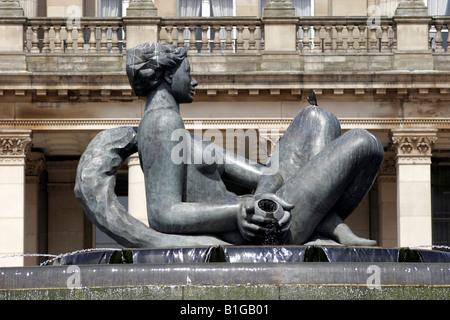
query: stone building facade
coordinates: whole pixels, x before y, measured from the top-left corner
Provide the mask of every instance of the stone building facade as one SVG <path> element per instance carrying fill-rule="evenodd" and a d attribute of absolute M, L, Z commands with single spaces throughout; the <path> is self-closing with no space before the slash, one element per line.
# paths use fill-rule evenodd
<path fill-rule="evenodd" d="M 34 265 L 43 259 L 32 254 L 59 254 L 89 248 L 114 246 L 87 219 L 73 192 L 78 159 L 92 138 L 101 130 L 119 126 L 137 126 L 143 114 L 145 100 L 134 96 L 125 73 L 125 49 L 147 41 L 163 41 L 188 47 L 193 76 L 199 81 L 194 103 L 181 106 L 181 112 L 187 128 L 201 134 L 214 130 L 225 135 L 232 133 L 242 138 L 255 131 L 269 153 L 294 116 L 308 104 L 306 98 L 313 89 L 321 106 L 337 115 L 344 131 L 354 128 L 366 128 L 381 140 L 386 151 L 384 164 L 370 193 L 347 222 L 358 235 L 377 240 L 380 247 L 450 246 L 450 212 L 448 196 L 450 189 L 450 59 L 448 45 L 449 3 L 444 0 L 376 0 L 153 0 L 63 0 L 0 0 L 0 107 L 0 266 Z M 119 171 L 117 177 L 117 194 L 132 214 L 146 223 L 145 197 L 142 174 L 137 156 L 132 156 Z M 246 146 L 242 152 L 252 158 L 259 151 Z M 237 149 L 233 143 L 224 147 Z"/>

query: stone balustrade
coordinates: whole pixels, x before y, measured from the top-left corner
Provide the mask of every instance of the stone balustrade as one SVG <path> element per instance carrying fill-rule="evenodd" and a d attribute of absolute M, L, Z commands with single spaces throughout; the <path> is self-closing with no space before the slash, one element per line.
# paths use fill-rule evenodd
<path fill-rule="evenodd" d="M 120 53 L 124 52 L 124 35 L 123 20 L 119 18 L 84 18 L 77 20 L 72 20 L 52 18 L 32 18 L 27 20 L 25 32 L 25 53 L 37 54 L 60 53 Z"/>
<path fill-rule="evenodd" d="M 24 53 L 31 54 L 76 53 L 85 54 L 101 53 L 106 54 L 120 54 L 126 51 L 126 18 L 82 18 L 70 21 L 63 18 L 44 18 L 27 18 L 24 29 Z M 394 52 L 397 48 L 396 19 L 386 17 L 380 18 L 378 26 L 367 25 L 367 17 L 296 17 L 295 22 L 297 31 L 295 48 L 302 54 L 344 53 L 385 52 Z M 260 52 L 264 51 L 264 18 L 249 17 L 213 18 L 157 18 L 157 40 L 189 48 L 198 53 L 226 54 Z M 430 25 L 430 50 L 437 53 L 448 53 L 448 28 L 450 16 L 438 16 L 433 18 Z"/>
<path fill-rule="evenodd" d="M 194 18 L 162 19 L 160 29 L 160 40 L 183 47 L 195 48 L 198 53 L 225 53 L 256 52 L 261 50 L 263 46 L 261 37 L 262 33 L 262 20 L 258 18 L 245 17 L 219 18 Z"/>
<path fill-rule="evenodd" d="M 16 38 L 9 34 L 5 39 L 14 52 L 5 50 L 1 53 L 9 62 L 2 65 L 3 70 L 27 70 L 33 72 L 124 72 L 124 54 L 127 48 L 146 41 L 161 41 L 189 48 L 190 57 L 197 55 L 202 58 L 193 59 L 196 71 L 216 71 L 218 63 L 222 72 L 253 71 L 277 70 L 322 71 L 346 71 L 349 66 L 375 71 L 392 70 L 449 70 L 447 58 L 449 16 L 411 18 L 397 17 L 380 17 L 375 24 L 370 24 L 367 17 L 327 17 L 291 17 L 283 18 L 261 17 L 208 17 L 190 18 L 146 17 L 99 18 L 85 17 L 74 19 L 44 17 L 34 18 L 10 18 L 3 21 L 0 28 L 17 32 Z M 419 22 L 421 33 L 413 33 L 407 30 Z M 234 64 L 224 64 L 224 58 L 233 59 Z M 283 53 L 283 58 L 276 57 L 276 53 Z M 217 65 L 208 69 L 206 65 Z"/>
<path fill-rule="evenodd" d="M 297 46 L 298 50 L 305 54 L 310 53 L 320 54 L 321 53 L 335 53 L 339 54 L 344 53 L 383 52 L 391 52 L 396 49 L 396 39 L 395 26 L 393 20 L 389 18 L 380 19 L 380 24 L 376 26 L 369 26 L 367 22 L 367 17 L 308 17 L 299 19 L 297 36 L 298 42 Z"/>
<path fill-rule="evenodd" d="M 434 18 L 430 30 L 430 34 L 435 36 L 435 37 L 430 43 L 431 48 L 434 52 L 439 53 L 450 53 L 448 49 L 448 35 L 449 33 L 448 26 L 450 26 L 450 16 L 439 16 Z M 435 35 L 434 34 L 435 31 Z"/>

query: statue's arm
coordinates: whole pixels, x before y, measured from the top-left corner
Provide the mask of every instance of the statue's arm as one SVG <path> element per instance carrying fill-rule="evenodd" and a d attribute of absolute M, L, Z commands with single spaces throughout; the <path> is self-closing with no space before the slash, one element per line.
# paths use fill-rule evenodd
<path fill-rule="evenodd" d="M 225 232 L 238 229 L 237 217 L 243 205 L 238 201 L 226 204 L 196 203 L 183 202 L 183 194 L 186 176 L 186 164 L 172 158 L 172 154 L 179 146 L 179 141 L 173 141 L 172 136 L 176 130 L 183 130 L 184 126 L 180 117 L 175 114 L 168 114 L 168 110 L 159 114 L 156 112 L 147 118 L 143 119 L 139 131 L 139 148 L 145 179 L 146 188 L 148 217 L 151 227 L 161 232 L 184 234 L 199 234 Z"/>

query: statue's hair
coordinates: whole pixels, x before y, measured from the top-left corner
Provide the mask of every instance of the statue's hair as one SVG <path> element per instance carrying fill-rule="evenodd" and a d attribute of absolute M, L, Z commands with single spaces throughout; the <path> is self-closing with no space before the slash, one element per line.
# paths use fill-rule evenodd
<path fill-rule="evenodd" d="M 153 90 L 157 88 L 163 79 L 164 71 L 172 69 L 182 63 L 187 54 L 186 49 L 164 43 L 156 43 L 151 42 L 142 44 L 130 49 L 127 49 L 127 56 L 126 71 L 131 86 L 136 96 L 146 96 Z"/>

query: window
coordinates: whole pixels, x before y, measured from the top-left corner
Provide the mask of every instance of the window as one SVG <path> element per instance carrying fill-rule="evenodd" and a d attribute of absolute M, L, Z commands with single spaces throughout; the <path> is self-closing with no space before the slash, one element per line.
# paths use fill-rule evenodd
<path fill-rule="evenodd" d="M 122 17 L 123 10 L 122 9 L 122 0 L 98 0 L 98 16 L 101 17 Z"/>
<path fill-rule="evenodd" d="M 235 15 L 234 8 L 234 0 L 210 0 L 206 1 L 202 0 L 178 0 L 177 13 L 179 17 L 214 17 L 233 16 Z"/>
<path fill-rule="evenodd" d="M 449 16 L 450 14 L 450 7 L 449 0 L 425 0 L 425 3 L 428 7 L 428 13 L 433 16 L 440 15 L 440 16 L 444 15 Z"/>
<path fill-rule="evenodd" d="M 234 16 L 234 9 L 233 0 L 210 0 L 210 10 L 211 16 L 215 17 Z"/>

